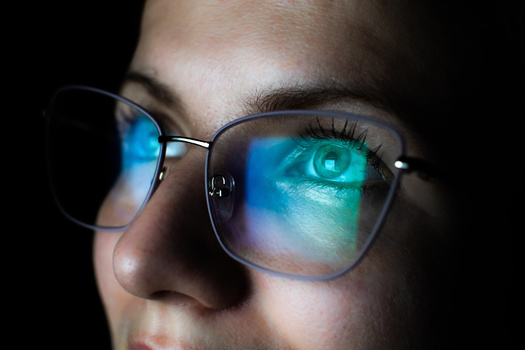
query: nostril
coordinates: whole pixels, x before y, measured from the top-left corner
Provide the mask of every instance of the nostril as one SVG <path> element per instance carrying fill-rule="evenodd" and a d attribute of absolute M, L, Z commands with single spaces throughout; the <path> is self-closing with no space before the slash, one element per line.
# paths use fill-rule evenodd
<path fill-rule="evenodd" d="M 168 290 L 163 290 L 161 291 L 157 291 L 151 294 L 149 299 L 153 300 L 157 300 L 165 298 L 168 295 L 172 293 L 174 293 Z"/>

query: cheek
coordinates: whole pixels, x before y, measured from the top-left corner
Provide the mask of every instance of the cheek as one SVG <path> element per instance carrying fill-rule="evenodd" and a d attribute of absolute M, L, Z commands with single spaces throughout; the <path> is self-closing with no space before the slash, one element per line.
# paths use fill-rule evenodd
<path fill-rule="evenodd" d="M 357 268 L 350 275 L 328 283 L 304 283 L 296 281 L 286 281 L 263 278 L 261 285 L 261 309 L 269 323 L 279 335 L 295 348 L 306 349 L 335 349 L 358 348 L 375 349 L 394 348 L 399 345 L 403 320 L 411 307 L 406 293 L 410 293 L 402 281 L 390 276 L 400 276 L 392 269 L 384 269 Z"/>
<path fill-rule="evenodd" d="M 435 227 L 429 226 L 429 219 L 420 211 L 398 202 L 387 225 L 371 250 L 360 264 L 346 275 L 333 281 L 313 283 L 285 280 L 262 276 L 256 280 L 261 312 L 272 327 L 281 337 L 297 348 L 304 349 L 340 349 L 353 348 L 376 349 L 405 348 L 409 343 L 416 348 L 428 348 L 420 344 L 432 344 L 431 336 L 433 332 L 431 324 L 435 321 L 432 303 L 430 285 L 433 289 L 436 285 L 427 283 L 434 270 L 430 268 L 435 262 L 429 251 L 438 247 L 435 237 L 439 236 Z"/>
<path fill-rule="evenodd" d="M 119 233 L 97 232 L 95 235 L 93 250 L 93 255 L 96 281 L 103 304 L 110 322 L 115 319 L 120 312 L 126 299 L 126 294 L 116 279 L 114 274 L 113 265 L 113 250 L 120 237 Z"/>
<path fill-rule="evenodd" d="M 108 284 L 102 282 L 108 282 L 113 276 L 113 267 L 112 260 L 114 248 L 118 240 L 119 236 L 113 233 L 96 232 L 95 235 L 93 249 L 93 255 L 96 277 L 99 288 L 103 289 Z"/>

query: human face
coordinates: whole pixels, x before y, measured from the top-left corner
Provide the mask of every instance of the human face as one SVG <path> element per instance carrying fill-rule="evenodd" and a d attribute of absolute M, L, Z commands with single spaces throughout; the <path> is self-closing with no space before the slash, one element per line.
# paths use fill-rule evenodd
<path fill-rule="evenodd" d="M 94 246 L 94 260 L 97 280 L 107 315 L 115 349 L 372 349 L 419 347 L 423 338 L 428 339 L 426 298 L 429 294 L 425 280 L 431 260 L 426 248 L 439 246 L 438 237 L 447 227 L 443 209 L 442 188 L 413 177 L 406 177 L 386 226 L 371 251 L 357 268 L 338 279 L 324 282 L 301 282 L 273 276 L 245 267 L 228 257 L 217 242 L 207 214 L 202 177 L 205 153 L 199 148 L 190 148 L 184 157 L 167 165 L 165 178 L 150 201 L 132 225 L 123 233 L 96 232 Z M 421 10 L 408 2 L 357 1 L 187 1 L 153 0 L 146 3 L 140 41 L 131 65 L 132 74 L 123 86 L 122 94 L 160 116 L 167 128 L 194 138 L 208 140 L 220 126 L 243 115 L 264 110 L 307 108 L 341 110 L 388 122 L 402 130 L 408 141 L 410 155 L 427 158 L 426 146 L 408 122 L 416 117 L 407 111 L 420 110 L 446 84 L 433 73 L 432 48 L 437 46 L 433 28 Z M 331 91 L 345 89 L 346 95 L 317 94 L 318 90 Z M 402 108 L 409 101 L 418 108 Z M 100 216 L 111 216 L 103 209 Z"/>

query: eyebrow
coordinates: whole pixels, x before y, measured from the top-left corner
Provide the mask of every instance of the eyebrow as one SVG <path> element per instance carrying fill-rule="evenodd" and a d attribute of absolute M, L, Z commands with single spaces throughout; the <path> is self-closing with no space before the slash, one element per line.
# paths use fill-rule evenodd
<path fill-rule="evenodd" d="M 382 95 L 373 89 L 366 89 L 360 86 L 347 86 L 332 84 L 316 83 L 296 86 L 289 88 L 281 88 L 269 90 L 261 90 L 253 96 L 244 101 L 245 114 L 251 114 L 262 113 L 282 110 L 301 109 L 310 109 L 331 102 L 336 102 L 346 100 L 362 101 L 370 104 L 385 110 L 389 110 L 387 101 L 380 96 Z"/>
<path fill-rule="evenodd" d="M 143 86 L 151 96 L 167 106 L 173 108 L 180 110 L 183 110 L 183 104 L 180 98 L 165 84 L 154 78 L 148 76 L 136 71 L 130 71 L 126 73 L 122 86 L 129 82 L 134 82 L 139 84 Z"/>
<path fill-rule="evenodd" d="M 310 84 L 298 85 L 291 87 L 286 87 L 267 89 L 261 89 L 243 99 L 241 103 L 239 114 L 248 115 L 276 111 L 310 109 L 323 104 L 345 100 L 349 100 L 363 101 L 376 107 L 386 110 L 390 110 L 388 102 L 383 98 L 380 92 L 372 87 L 365 87 L 364 85 L 352 84 L 347 85 L 330 83 L 331 84 L 315 83 Z M 129 82 L 136 82 L 143 86 L 148 92 L 153 97 L 170 108 L 174 108 L 180 112 L 185 112 L 181 98 L 165 84 L 152 77 L 148 76 L 136 71 L 130 71 L 125 76 L 124 83 Z"/>

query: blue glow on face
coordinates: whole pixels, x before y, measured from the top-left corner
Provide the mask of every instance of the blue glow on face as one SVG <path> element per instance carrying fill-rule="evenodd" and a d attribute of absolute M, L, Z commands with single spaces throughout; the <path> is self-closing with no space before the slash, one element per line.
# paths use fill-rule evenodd
<path fill-rule="evenodd" d="M 250 245 L 260 247 L 266 251 L 278 251 L 303 257 L 309 261 L 326 261 L 337 259 L 350 259 L 359 238 L 360 207 L 366 181 L 370 172 L 375 170 L 370 168 L 364 145 L 353 145 L 343 140 L 272 137 L 251 140 L 246 167 L 245 209 L 247 237 Z"/>
<path fill-rule="evenodd" d="M 159 133 L 154 123 L 147 117 L 143 115 L 138 115 L 122 121 L 120 125 L 121 131 L 121 151 L 122 155 L 121 164 L 121 173 L 117 183 L 114 187 L 111 196 L 120 202 L 122 207 L 127 206 L 129 212 L 136 212 L 144 202 L 147 197 L 153 181 L 160 153 L 160 145 L 158 141 Z"/>
<path fill-rule="evenodd" d="M 122 147 L 122 164 L 124 169 L 130 168 L 139 163 L 155 161 L 159 158 L 160 146 L 158 140 L 159 134 L 154 124 L 146 116 L 139 116 L 129 124 L 126 132 L 123 138 Z"/>

